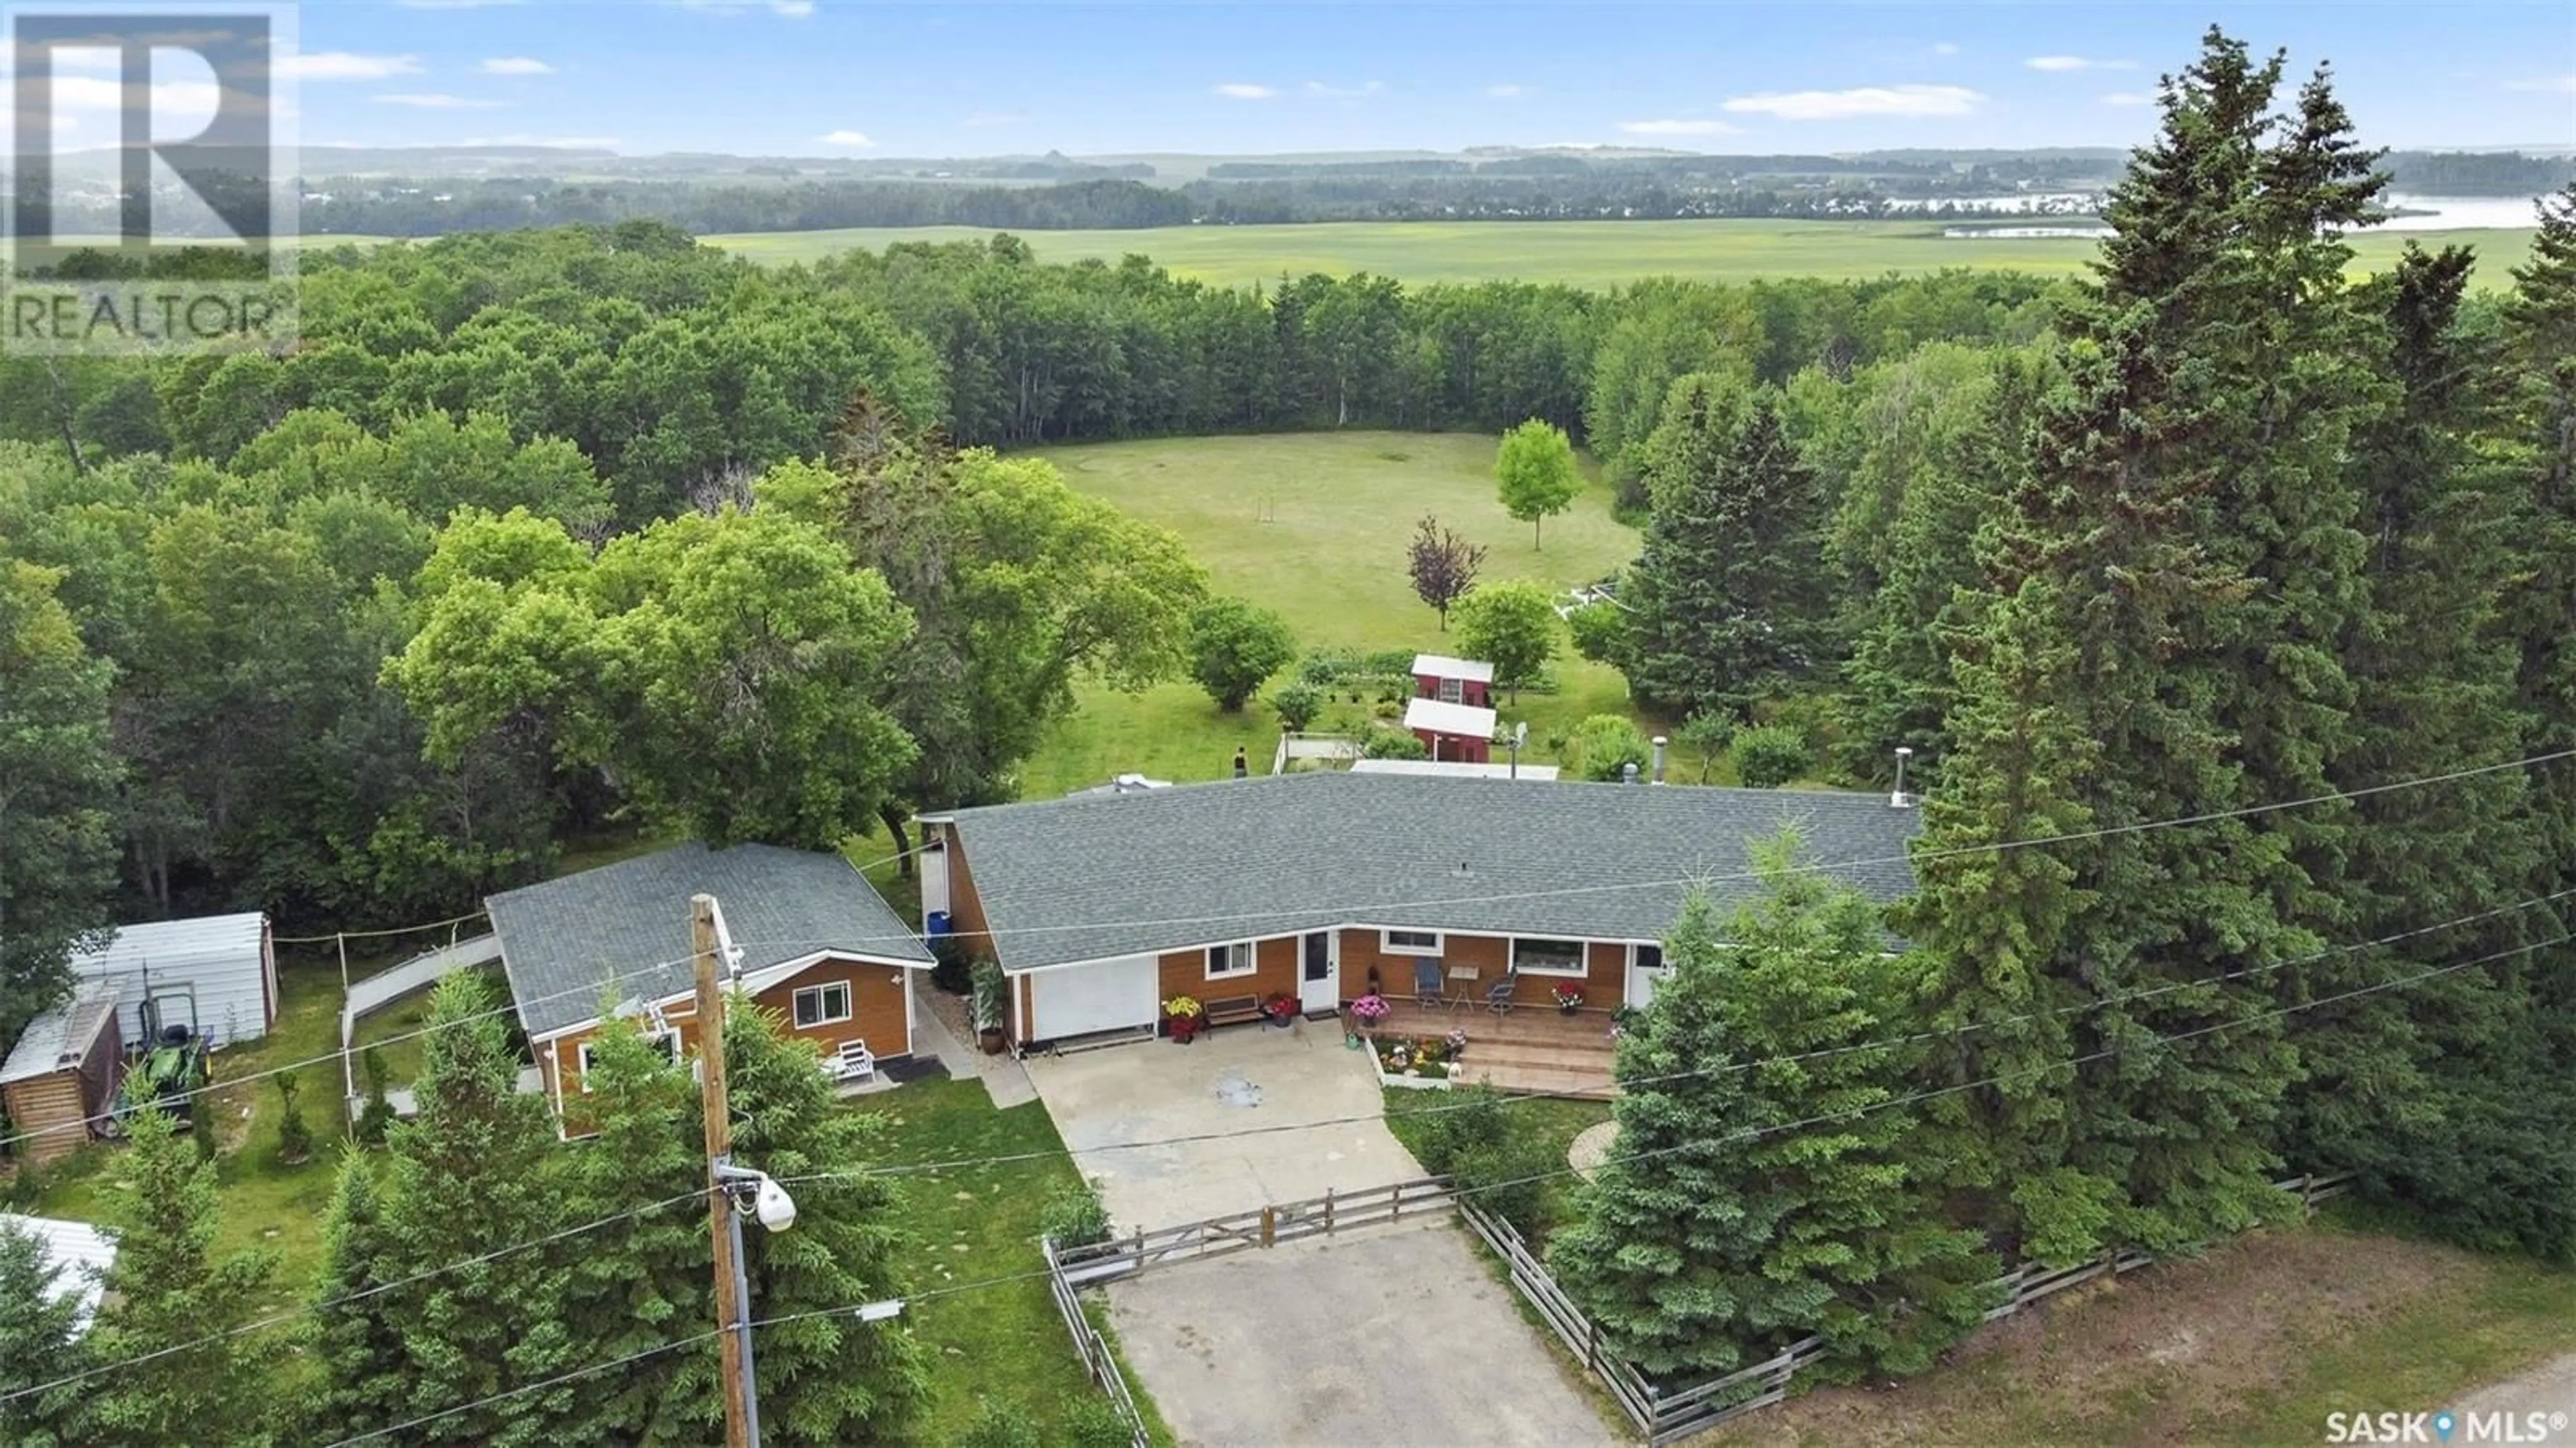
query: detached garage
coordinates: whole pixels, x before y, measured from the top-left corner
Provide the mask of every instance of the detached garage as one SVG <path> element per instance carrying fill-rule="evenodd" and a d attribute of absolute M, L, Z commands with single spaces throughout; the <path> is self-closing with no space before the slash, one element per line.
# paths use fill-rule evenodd
<path fill-rule="evenodd" d="M 186 1025 L 216 1048 L 265 1037 L 277 1017 L 278 991 L 270 922 L 263 913 L 248 913 L 123 926 L 102 946 L 74 957 L 70 964 L 84 991 L 114 992 L 124 1040 L 146 1046 L 157 1032 L 146 1019 L 148 1006 L 160 1025 Z"/>
<path fill-rule="evenodd" d="M 1159 1016 L 1159 958 L 1148 954 L 1036 971 L 1028 974 L 1027 1018 L 1017 1034 L 1023 1041 L 1061 1041 L 1078 1037 L 1155 1029 Z"/>

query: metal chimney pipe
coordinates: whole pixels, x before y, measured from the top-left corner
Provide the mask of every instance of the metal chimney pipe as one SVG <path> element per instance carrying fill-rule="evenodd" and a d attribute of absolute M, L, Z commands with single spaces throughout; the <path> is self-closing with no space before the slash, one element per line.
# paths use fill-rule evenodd
<path fill-rule="evenodd" d="M 1894 791 L 1891 798 L 1891 806 L 1898 808 L 1910 807 L 1910 801 L 1904 790 L 1904 775 L 1906 763 L 1913 752 L 1910 747 L 1900 746 L 1895 749 L 1896 765 L 1896 779 Z"/>
<path fill-rule="evenodd" d="M 1652 783 L 1660 786 L 1666 782 L 1666 752 L 1668 741 L 1666 736 L 1659 735 L 1652 738 L 1653 752 Z"/>
<path fill-rule="evenodd" d="M 1622 784 L 1627 785 L 1634 785 L 1638 783 L 1639 771 L 1637 765 L 1633 762 L 1623 763 L 1622 772 Z"/>

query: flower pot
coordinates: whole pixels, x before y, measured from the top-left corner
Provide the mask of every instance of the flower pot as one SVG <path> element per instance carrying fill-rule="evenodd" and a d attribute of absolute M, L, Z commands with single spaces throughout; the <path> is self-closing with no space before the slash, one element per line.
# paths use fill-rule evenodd
<path fill-rule="evenodd" d="M 997 1055 L 1003 1053 L 1006 1048 L 1007 1040 L 1004 1030 L 997 1027 L 983 1027 L 979 1032 L 979 1042 L 983 1053 Z"/>

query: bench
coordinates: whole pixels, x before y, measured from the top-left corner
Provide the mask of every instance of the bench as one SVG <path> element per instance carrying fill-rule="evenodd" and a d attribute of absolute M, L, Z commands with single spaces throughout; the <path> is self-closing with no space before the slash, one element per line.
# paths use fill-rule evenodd
<path fill-rule="evenodd" d="M 821 1064 L 824 1074 L 837 1083 L 872 1080 L 876 1073 L 875 1059 L 863 1040 L 844 1041 L 835 1051 L 824 1055 Z"/>
<path fill-rule="evenodd" d="M 1206 1024 L 1211 1027 L 1237 1023 L 1262 1021 L 1266 1015 L 1262 999 L 1257 994 L 1217 999 L 1209 999 L 1203 1002 L 1203 1010 Z"/>

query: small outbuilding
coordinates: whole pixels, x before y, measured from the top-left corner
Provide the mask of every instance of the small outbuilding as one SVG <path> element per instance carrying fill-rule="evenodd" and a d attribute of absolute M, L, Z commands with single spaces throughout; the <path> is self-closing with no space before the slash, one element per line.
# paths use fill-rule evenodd
<path fill-rule="evenodd" d="M 75 1332 L 86 1333 L 104 1299 L 104 1278 L 117 1257 L 114 1241 L 98 1227 L 81 1222 L 0 1213 L 0 1231 L 14 1231 L 33 1237 L 43 1249 L 43 1261 L 54 1270 L 45 1291 L 49 1300 L 59 1302 L 70 1297 L 78 1302 Z"/>
<path fill-rule="evenodd" d="M 149 1045 L 161 1026 L 186 1025 L 214 1049 L 264 1037 L 275 1023 L 279 1000 L 272 929 L 267 916 L 254 912 L 121 926 L 105 944 L 75 956 L 70 964 L 84 991 L 113 992 L 124 1039 L 139 1045 Z"/>
<path fill-rule="evenodd" d="M 115 998 L 98 993 L 78 996 L 34 1018 L 0 1067 L 0 1101 L 19 1140 L 16 1148 L 23 1162 L 39 1168 L 76 1150 L 94 1137 L 96 1124 L 113 1106 L 122 1078 L 122 1043 Z"/>

